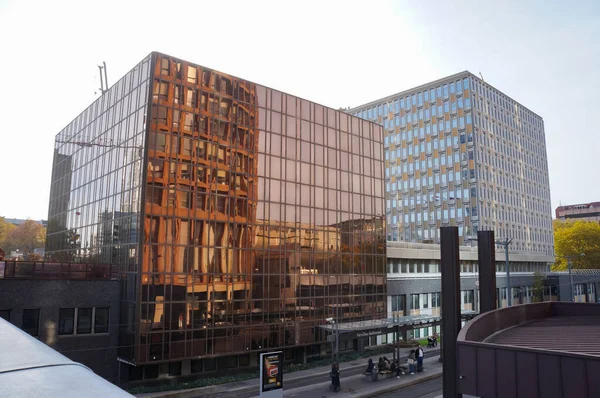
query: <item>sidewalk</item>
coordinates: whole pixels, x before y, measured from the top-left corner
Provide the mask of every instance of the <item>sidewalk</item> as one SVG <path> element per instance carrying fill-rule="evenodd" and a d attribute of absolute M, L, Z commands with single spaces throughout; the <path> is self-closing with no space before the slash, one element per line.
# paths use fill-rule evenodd
<path fill-rule="evenodd" d="M 425 372 L 419 373 L 402 375 L 399 380 L 396 376 L 385 379 L 381 379 L 375 382 L 362 374 L 355 375 L 348 377 L 344 377 L 342 372 L 341 387 L 341 392 L 335 393 L 329 390 L 330 381 L 287 390 L 284 391 L 284 396 L 292 398 L 313 398 L 317 396 L 322 398 L 326 397 L 353 398 L 364 398 L 377 396 L 412 386 L 416 384 L 437 378 L 442 375 L 442 363 L 439 362 L 439 358 L 437 355 L 425 359 L 424 364 Z"/>
<path fill-rule="evenodd" d="M 317 389 L 322 383 L 325 391 L 318 396 L 333 394 L 337 397 L 342 396 L 362 397 L 364 395 L 353 395 L 349 388 L 357 388 L 361 391 L 375 388 L 379 391 L 382 388 L 396 387 L 400 385 L 404 386 L 412 380 L 424 381 L 432 377 L 426 378 L 437 372 L 435 364 L 439 364 L 439 347 L 433 348 L 423 348 L 425 355 L 426 372 L 413 375 L 406 375 L 400 379 L 392 378 L 373 382 L 362 374 L 366 367 L 369 358 L 362 358 L 358 360 L 339 364 L 342 378 L 342 391 L 338 393 L 330 392 L 328 388 L 330 381 L 329 376 L 330 366 L 325 366 L 284 374 L 284 396 L 297 396 L 308 388 Z M 254 396 L 258 396 L 259 378 L 237 382 L 192 389 L 141 394 L 135 396 L 146 398 L 186 398 L 209 397 Z M 400 362 L 405 363 L 411 348 L 400 349 Z M 376 363 L 381 355 L 391 359 L 394 353 L 390 352 L 386 354 L 381 354 L 370 358 Z M 441 372 L 441 363 L 438 372 L 434 377 L 438 377 Z M 347 381 L 351 381 L 352 385 L 345 386 Z M 355 384 L 358 379 L 363 383 Z M 302 383 L 311 384 L 308 386 L 301 385 Z"/>

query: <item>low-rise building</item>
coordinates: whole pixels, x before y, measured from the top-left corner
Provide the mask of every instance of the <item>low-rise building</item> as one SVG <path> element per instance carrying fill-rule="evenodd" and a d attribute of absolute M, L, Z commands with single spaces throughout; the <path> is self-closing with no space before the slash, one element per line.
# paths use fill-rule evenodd
<path fill-rule="evenodd" d="M 72 360 L 85 365 L 101 376 L 112 382 L 117 382 L 118 374 L 117 357 L 120 289 L 115 268 L 107 265 L 68 264 L 19 261 L 0 261 L 0 317 L 18 327 Z"/>
<path fill-rule="evenodd" d="M 567 220 L 580 221 L 593 221 L 600 222 L 600 202 L 590 202 L 590 203 L 567 205 L 557 207 L 555 211 L 556 219 L 563 221 Z"/>

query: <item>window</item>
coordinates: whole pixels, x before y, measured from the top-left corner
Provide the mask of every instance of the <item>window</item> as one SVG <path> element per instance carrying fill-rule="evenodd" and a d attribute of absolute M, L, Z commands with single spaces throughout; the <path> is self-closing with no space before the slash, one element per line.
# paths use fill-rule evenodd
<path fill-rule="evenodd" d="M 392 310 L 393 312 L 400 311 L 405 311 L 405 307 L 406 295 L 392 295 L 391 298 Z"/>
<path fill-rule="evenodd" d="M 92 324 L 92 308 L 78 308 L 77 325 L 77 334 L 87 334 L 91 333 L 92 329 L 91 330 Z"/>
<path fill-rule="evenodd" d="M 109 315 L 109 307 L 101 307 L 95 308 L 94 327 L 94 333 L 108 333 Z"/>
<path fill-rule="evenodd" d="M 98 307 L 96 308 L 63 308 L 59 310 L 59 335 L 74 335 L 108 333 L 109 317 L 109 307 Z M 76 329 L 74 325 L 77 325 Z"/>
<path fill-rule="evenodd" d="M 10 322 L 10 320 L 11 310 L 0 310 L 0 317 L 8 322 Z"/>
<path fill-rule="evenodd" d="M 439 293 L 431 293 L 431 304 L 432 308 L 440 307 L 441 305 L 441 294 Z"/>
<path fill-rule="evenodd" d="M 420 309 L 420 304 L 419 300 L 420 296 L 419 294 L 411 294 L 411 309 L 414 310 Z"/>
<path fill-rule="evenodd" d="M 33 336 L 38 336 L 39 332 L 39 321 L 40 309 L 25 309 L 23 311 L 22 330 L 28 333 Z"/>
<path fill-rule="evenodd" d="M 68 309 L 59 309 L 59 328 L 58 335 L 64 335 L 73 334 L 74 330 L 75 309 L 72 308 Z"/>

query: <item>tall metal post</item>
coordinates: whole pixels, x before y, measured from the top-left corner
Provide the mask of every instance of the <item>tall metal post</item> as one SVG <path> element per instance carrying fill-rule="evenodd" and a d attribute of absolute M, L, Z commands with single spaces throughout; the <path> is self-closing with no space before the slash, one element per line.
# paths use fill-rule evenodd
<path fill-rule="evenodd" d="M 496 272 L 494 231 L 478 231 L 478 254 L 479 276 L 480 306 L 480 314 L 496 309 L 497 305 L 496 286 Z"/>
<path fill-rule="evenodd" d="M 572 264 L 570 256 L 568 259 L 567 257 L 568 265 L 569 278 L 570 298 L 571 302 L 574 302 L 573 286 L 572 271 Z"/>
<path fill-rule="evenodd" d="M 505 249 L 506 272 L 507 278 L 507 291 L 508 307 L 512 306 L 512 292 L 510 276 L 510 272 L 509 251 L 509 245 L 512 240 L 510 242 L 508 238 L 507 237 L 504 243 Z"/>
<path fill-rule="evenodd" d="M 443 398 L 455 398 L 463 396 L 458 393 L 457 352 L 457 345 L 456 341 L 461 325 L 460 300 L 460 268 L 458 227 L 440 227 L 441 243 L 441 269 L 442 340 L 443 343 L 441 348 L 443 357 Z"/>
<path fill-rule="evenodd" d="M 109 87 L 107 77 L 107 71 L 106 62 L 103 61 L 104 80 L 105 86 L 105 91 L 107 91 Z"/>
<path fill-rule="evenodd" d="M 335 361 L 338 362 L 339 360 L 339 316 L 337 320 L 336 318 L 336 338 L 335 357 Z M 338 315 L 339 313 L 339 308 L 338 310 Z"/>

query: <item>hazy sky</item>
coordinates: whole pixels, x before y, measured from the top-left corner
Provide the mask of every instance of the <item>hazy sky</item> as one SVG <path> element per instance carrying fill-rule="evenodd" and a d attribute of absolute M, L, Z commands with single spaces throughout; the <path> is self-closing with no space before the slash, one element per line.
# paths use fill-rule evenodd
<path fill-rule="evenodd" d="M 486 81 L 543 117 L 546 131 L 553 208 L 562 203 L 600 201 L 600 184 L 597 172 L 600 155 L 600 123 L 592 118 L 600 110 L 600 1 L 395 1 L 334 2 L 330 1 L 272 2 L 246 1 L 76 1 L 0 1 L 0 186 L 0 216 L 39 219 L 47 217 L 54 136 L 96 98 L 99 84 L 97 64 L 107 61 L 109 83 L 113 83 L 153 49 L 337 108 L 358 105 L 464 70 L 482 74 Z"/>

